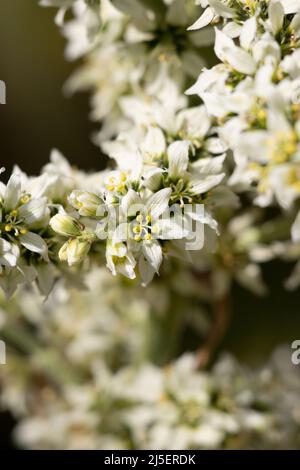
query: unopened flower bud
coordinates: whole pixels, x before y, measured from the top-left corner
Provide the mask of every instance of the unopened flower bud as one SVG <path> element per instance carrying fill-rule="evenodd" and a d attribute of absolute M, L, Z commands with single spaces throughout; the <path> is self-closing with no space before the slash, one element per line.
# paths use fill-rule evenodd
<path fill-rule="evenodd" d="M 71 266 L 75 265 L 81 262 L 89 252 L 91 245 L 89 241 L 77 239 L 71 239 L 64 244 L 61 248 L 59 252 L 59 257 L 61 261 L 66 261 Z"/>
<path fill-rule="evenodd" d="M 63 214 L 56 214 L 50 221 L 50 225 L 53 230 L 59 234 L 68 237 L 75 237 L 79 236 L 84 228 L 82 224 L 77 220 L 69 215 Z"/>
<path fill-rule="evenodd" d="M 87 217 L 96 217 L 99 206 L 103 205 L 102 199 L 97 195 L 87 191 L 74 190 L 69 197 L 69 201 L 72 206 L 78 211 L 79 215 Z"/>

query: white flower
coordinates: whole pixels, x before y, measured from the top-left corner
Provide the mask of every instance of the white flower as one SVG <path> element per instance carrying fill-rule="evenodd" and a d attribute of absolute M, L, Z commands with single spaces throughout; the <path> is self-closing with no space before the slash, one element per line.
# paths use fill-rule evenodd
<path fill-rule="evenodd" d="M 117 242 L 113 242 L 112 240 L 108 240 L 106 246 L 106 254 L 107 266 L 110 270 L 114 276 L 118 273 L 122 274 L 130 279 L 134 279 L 136 277 L 135 270 L 136 262 L 133 256 L 128 249 L 125 243 Z"/>
<path fill-rule="evenodd" d="M 113 242 L 118 243 L 127 240 L 130 251 L 136 252 L 139 259 L 139 269 L 144 283 L 148 283 L 152 278 L 158 272 L 163 259 L 162 248 L 158 240 L 162 235 L 159 223 L 160 219 L 168 207 L 171 189 L 165 188 L 147 197 L 142 198 L 139 194 L 130 189 L 127 194 L 122 200 L 121 204 L 124 217 L 132 219 L 130 222 L 124 222 L 118 226 L 113 236 Z"/>
<path fill-rule="evenodd" d="M 292 227 L 291 233 L 292 237 L 292 240 L 295 242 L 300 242 L 300 212 L 299 212 L 296 218 Z"/>
<path fill-rule="evenodd" d="M 66 261 L 70 267 L 80 263 L 88 254 L 91 247 L 91 242 L 88 240 L 77 238 L 72 238 L 67 241 L 60 249 L 58 254 L 61 261 Z"/>
<path fill-rule="evenodd" d="M 53 230 L 59 234 L 65 237 L 76 237 L 81 235 L 84 227 L 80 223 L 77 219 L 68 215 L 63 213 L 59 213 L 52 217 L 50 221 L 50 225 Z"/>
<path fill-rule="evenodd" d="M 18 245 L 19 243 L 30 251 L 39 254 L 47 261 L 48 259 L 48 250 L 47 245 L 43 239 L 37 231 L 46 227 L 49 220 L 49 211 L 46 198 L 32 198 L 31 194 L 25 192 L 22 183 L 22 178 L 20 174 L 13 174 L 10 178 L 6 186 L 2 184 L 0 188 L 1 198 L 1 221 L 3 225 L 3 235 L 5 234 L 9 241 Z"/>
<path fill-rule="evenodd" d="M 94 217 L 100 212 L 99 208 L 104 204 L 101 197 L 93 193 L 87 191 L 75 190 L 69 195 L 69 200 L 72 206 L 77 209 L 79 216 Z"/>
<path fill-rule="evenodd" d="M 249 75 L 253 75 L 256 70 L 256 65 L 253 59 L 250 54 L 241 48 L 237 47 L 234 43 L 234 41 L 221 31 L 216 28 L 215 30 L 216 34 L 215 48 L 215 52 L 218 58 L 222 61 L 227 62 L 231 67 L 239 72 Z"/>
<path fill-rule="evenodd" d="M 16 266 L 19 255 L 19 251 L 16 245 L 14 245 L 2 238 L 0 238 L 0 271 L 2 274 L 3 267 L 14 267 Z"/>

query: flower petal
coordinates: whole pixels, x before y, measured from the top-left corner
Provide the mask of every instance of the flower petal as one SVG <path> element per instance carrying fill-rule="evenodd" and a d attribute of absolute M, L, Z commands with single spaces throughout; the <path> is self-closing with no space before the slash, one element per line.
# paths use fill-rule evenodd
<path fill-rule="evenodd" d="M 155 240 L 151 240 L 153 241 L 147 241 L 143 243 L 142 247 L 142 251 L 145 257 L 150 265 L 154 270 L 154 271 L 158 273 L 160 265 L 161 265 L 163 257 L 162 253 L 162 249 L 159 242 Z"/>
<path fill-rule="evenodd" d="M 205 9 L 205 10 L 198 20 L 191 25 L 188 29 L 188 31 L 196 30 L 201 29 L 210 24 L 212 20 L 213 20 L 215 15 L 213 9 L 209 7 Z"/>
<path fill-rule="evenodd" d="M 28 232 L 28 233 L 20 236 L 19 239 L 22 245 L 28 250 L 33 252 L 38 253 L 46 260 L 44 261 L 48 261 L 48 248 L 46 243 L 43 239 L 42 237 L 37 234 L 32 232 Z"/>
<path fill-rule="evenodd" d="M 148 211 L 151 215 L 153 219 L 157 219 L 167 208 L 168 206 L 170 196 L 172 192 L 173 191 L 169 188 L 165 188 L 150 196 L 150 197 L 146 202 L 147 209 Z"/>
<path fill-rule="evenodd" d="M 9 211 L 15 208 L 19 200 L 21 191 L 21 179 L 20 175 L 14 174 L 13 173 L 7 184 L 4 196 L 4 205 L 6 210 Z"/>
<path fill-rule="evenodd" d="M 188 164 L 189 160 L 189 151 L 190 141 L 174 141 L 168 148 L 169 173 L 170 178 L 179 178 L 187 169 Z"/>

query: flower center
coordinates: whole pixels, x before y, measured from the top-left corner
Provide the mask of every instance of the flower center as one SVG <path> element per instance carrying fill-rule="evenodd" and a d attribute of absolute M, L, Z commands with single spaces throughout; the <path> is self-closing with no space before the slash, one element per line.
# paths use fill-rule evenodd
<path fill-rule="evenodd" d="M 152 219 L 150 214 L 138 214 L 134 221 L 132 223 L 132 228 L 133 236 L 134 240 L 138 242 L 144 240 L 148 241 L 153 239 L 153 234 L 157 233 L 158 229 L 157 225 L 152 225 Z"/>
<path fill-rule="evenodd" d="M 106 185 L 106 189 L 110 192 L 116 192 L 123 193 L 126 188 L 126 184 L 127 178 L 124 172 L 120 172 L 120 173 L 115 175 L 109 176 Z"/>
<path fill-rule="evenodd" d="M 297 135 L 293 132 L 288 132 L 280 131 L 273 137 L 268 139 L 268 143 L 267 144 L 269 148 L 269 158 L 271 163 L 278 164 L 284 163 L 290 160 L 291 157 L 296 153 L 297 149 Z"/>

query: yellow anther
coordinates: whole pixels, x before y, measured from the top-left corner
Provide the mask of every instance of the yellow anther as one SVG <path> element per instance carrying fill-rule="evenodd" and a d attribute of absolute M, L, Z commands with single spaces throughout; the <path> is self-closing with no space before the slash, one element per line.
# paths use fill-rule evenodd
<path fill-rule="evenodd" d="M 13 210 L 10 212 L 10 216 L 12 217 L 16 217 L 18 215 L 18 211 L 17 210 Z"/>
<path fill-rule="evenodd" d="M 20 234 L 23 235 L 27 234 L 28 232 L 29 231 L 25 228 L 21 228 L 23 229 L 20 229 Z"/>
<path fill-rule="evenodd" d="M 114 191 L 115 190 L 115 186 L 112 184 L 110 185 L 106 185 L 106 189 L 109 191 Z"/>
<path fill-rule="evenodd" d="M 149 223 L 151 222 L 152 218 L 150 215 L 147 215 L 146 218 L 146 222 Z"/>
<path fill-rule="evenodd" d="M 299 112 L 300 110 L 300 104 L 296 103 L 293 103 L 291 106 L 292 113 L 293 112 Z"/>
<path fill-rule="evenodd" d="M 264 109 L 260 109 L 259 111 L 258 109 L 257 115 L 258 119 L 262 121 L 266 119 L 267 115 L 266 111 Z"/>
<path fill-rule="evenodd" d="M 281 131 L 276 134 L 275 138 L 269 138 L 268 143 L 270 150 L 270 158 L 272 162 L 276 164 L 280 164 L 288 161 L 291 156 L 297 151 L 297 135 L 293 132 L 287 132 Z"/>
<path fill-rule="evenodd" d="M 162 393 L 159 397 L 158 400 L 159 403 L 162 404 L 166 403 L 167 401 L 167 397 L 166 395 Z"/>
<path fill-rule="evenodd" d="M 150 241 L 148 240 L 152 240 L 152 235 L 149 233 L 148 232 L 145 236 L 145 240 Z"/>
<path fill-rule="evenodd" d="M 29 202 L 31 198 L 32 197 L 28 194 L 27 194 L 23 196 L 22 197 L 20 200 L 21 204 L 25 204 Z"/>
<path fill-rule="evenodd" d="M 122 183 L 120 184 L 118 184 L 116 188 L 118 189 L 116 190 L 120 192 L 123 191 L 125 189 L 125 185 Z"/>
<path fill-rule="evenodd" d="M 297 150 L 296 143 L 294 142 L 287 142 L 285 147 L 286 153 L 291 154 L 292 154 Z"/>
<path fill-rule="evenodd" d="M 154 233 L 158 233 L 158 226 L 156 225 L 154 225 L 151 230 L 153 234 Z"/>
<path fill-rule="evenodd" d="M 142 223 L 144 219 L 142 214 L 139 214 L 136 218 L 137 222 Z"/>
<path fill-rule="evenodd" d="M 258 163 L 254 162 L 250 162 L 248 165 L 249 170 L 259 171 L 261 167 L 260 166 Z"/>
<path fill-rule="evenodd" d="M 138 242 L 141 241 L 141 236 L 139 235 L 135 235 L 134 240 Z"/>
<path fill-rule="evenodd" d="M 161 53 L 159 56 L 159 61 L 164 62 L 166 62 L 168 60 L 168 56 L 164 53 Z"/>
<path fill-rule="evenodd" d="M 133 231 L 135 234 L 139 234 L 141 231 L 141 226 L 135 226 L 133 229 Z"/>
<path fill-rule="evenodd" d="M 12 227 L 13 229 L 12 225 L 8 224 L 6 225 L 5 226 L 5 231 L 8 232 L 12 231 Z"/>
<path fill-rule="evenodd" d="M 258 190 L 259 192 L 264 193 L 267 191 L 268 187 L 268 183 L 266 181 L 262 181 L 258 186 Z"/>
<path fill-rule="evenodd" d="M 121 174 L 121 178 L 120 178 L 122 182 L 125 182 L 127 179 L 126 174 L 122 172 Z"/>

